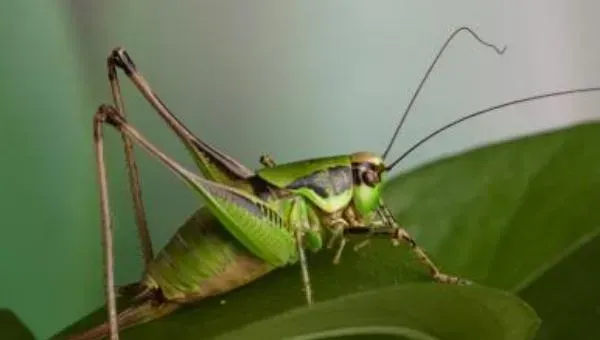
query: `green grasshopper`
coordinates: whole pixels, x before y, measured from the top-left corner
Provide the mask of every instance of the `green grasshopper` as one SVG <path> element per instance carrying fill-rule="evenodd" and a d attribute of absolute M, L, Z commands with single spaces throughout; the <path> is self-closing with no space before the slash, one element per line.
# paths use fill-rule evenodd
<path fill-rule="evenodd" d="M 459 32 L 468 32 L 480 43 L 501 54 L 505 51 L 484 41 L 468 27 L 461 27 L 450 35 L 423 77 L 382 156 L 366 152 L 300 161 L 287 164 L 277 164 L 266 154 L 259 159 L 264 168 L 253 171 L 195 136 L 162 102 L 139 72 L 124 48 L 115 48 L 107 59 L 108 75 L 114 105 L 101 105 L 94 116 L 93 128 L 100 193 L 104 258 L 105 290 L 108 322 L 71 338 L 76 339 L 94 339 L 109 335 L 111 339 L 118 339 L 119 330 L 162 317 L 189 303 L 231 291 L 261 277 L 278 268 L 299 263 L 307 305 L 313 304 L 313 296 L 305 251 L 317 251 L 338 245 L 332 262 L 338 263 L 346 244 L 346 235 L 356 233 L 365 235 L 365 239 L 354 248 L 359 249 L 373 237 L 380 236 L 389 238 L 396 243 L 405 242 L 429 271 L 433 280 L 441 283 L 468 284 L 468 280 L 442 272 L 394 218 L 383 202 L 381 192 L 386 174 L 407 155 L 429 139 L 460 122 L 507 106 L 552 96 L 600 90 L 600 88 L 589 88 L 543 94 L 516 100 L 479 111 L 445 125 L 424 138 L 387 166 L 384 162 L 419 92 L 442 53 Z M 113 246 L 103 145 L 103 127 L 106 123 L 120 131 L 123 139 L 131 190 L 145 266 L 144 274 L 140 281 L 121 288 L 118 293 L 129 298 L 133 305 L 117 314 L 113 264 Z M 132 140 L 160 161 L 201 196 L 206 205 L 188 219 L 155 258 L 145 216 Z M 203 177 L 196 175 L 167 156 L 151 143 L 127 121 L 116 70 L 121 69 L 181 140 L 193 158 Z"/>

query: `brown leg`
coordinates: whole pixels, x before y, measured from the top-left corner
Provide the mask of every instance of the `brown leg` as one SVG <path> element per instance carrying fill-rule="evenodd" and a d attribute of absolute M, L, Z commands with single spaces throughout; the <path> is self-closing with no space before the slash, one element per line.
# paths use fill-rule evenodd
<path fill-rule="evenodd" d="M 433 279 L 441 283 L 458 284 L 470 284 L 471 282 L 456 276 L 452 276 L 441 272 L 435 264 L 430 259 L 422 248 L 418 246 L 412 237 L 408 233 L 405 229 L 401 228 L 395 228 L 391 235 L 393 240 L 403 241 L 408 244 L 416 255 L 420 262 L 426 266 L 429 270 Z"/>
<path fill-rule="evenodd" d="M 119 331 L 117 314 L 116 297 L 114 278 L 114 262 L 113 239 L 111 224 L 106 167 L 104 156 L 103 129 L 105 122 L 117 128 L 125 140 L 129 141 L 129 148 L 132 145 L 130 141 L 132 136 L 121 126 L 126 125 L 124 116 L 114 107 L 106 105 L 101 105 L 98 109 L 94 116 L 93 123 L 93 132 L 96 155 L 97 170 L 100 192 L 101 217 L 103 244 L 104 276 L 104 280 L 106 307 L 109 321 L 109 335 L 111 340 L 118 340 L 119 336 L 118 331 Z M 135 190 L 135 184 L 132 184 Z M 163 153 L 161 156 L 166 157 Z"/>
<path fill-rule="evenodd" d="M 127 167 L 128 176 L 134 209 L 137 228 L 144 261 L 145 272 L 149 265 L 154 258 L 152 244 L 149 232 L 147 220 L 142 197 L 141 187 L 139 179 L 139 172 L 135 160 L 132 142 L 125 134 L 121 133 L 124 149 Z M 115 63 L 112 54 L 107 59 L 108 76 L 114 105 L 119 114 L 125 117 L 124 103 L 122 99 L 120 86 L 116 72 Z"/>
<path fill-rule="evenodd" d="M 241 163 L 198 138 L 170 111 L 164 103 L 152 89 L 149 84 L 138 71 L 134 63 L 124 48 L 118 47 L 113 49 L 107 60 L 108 72 L 114 103 L 116 110 L 124 117 L 124 110 L 118 78 L 117 69 L 122 70 L 128 78 L 171 129 L 179 138 L 191 154 L 203 175 L 211 180 L 220 182 L 224 184 L 243 187 L 247 184 L 246 179 L 254 175 L 253 171 L 247 168 Z M 136 214 L 142 241 L 146 260 L 151 252 L 150 239 L 145 226 L 145 216 L 141 202 L 141 197 L 135 164 L 129 160 L 133 159 L 130 143 L 126 141 L 125 148 L 130 171 L 131 187 L 137 212 Z"/>
<path fill-rule="evenodd" d="M 254 172 L 243 165 L 231 157 L 223 153 L 199 139 L 171 112 L 165 104 L 152 89 L 149 84 L 140 73 L 129 55 L 123 47 L 114 48 L 108 59 L 109 71 L 109 77 L 116 80 L 117 76 L 116 69 L 121 69 L 159 115 L 175 133 L 194 156 L 207 162 L 211 162 L 220 165 L 224 171 L 233 182 L 245 179 L 254 175 Z M 119 110 L 118 103 L 115 104 Z"/>
<path fill-rule="evenodd" d="M 333 248 L 335 241 L 339 238 L 340 240 L 339 245 L 334 256 L 333 260 L 333 264 L 339 264 L 341 257 L 343 251 L 347 242 L 346 237 L 345 239 L 344 231 L 348 224 L 345 220 L 341 219 L 333 221 L 330 227 L 329 227 L 331 231 L 331 235 L 329 241 L 327 245 L 327 249 Z"/>
<path fill-rule="evenodd" d="M 341 256 L 347 242 L 346 238 L 342 235 L 341 240 L 340 238 L 340 243 L 337 250 L 333 260 L 333 264 L 339 264 L 340 260 L 341 260 Z"/>
<path fill-rule="evenodd" d="M 382 205 L 378 212 L 382 218 L 381 222 L 382 222 L 389 227 L 376 228 L 372 230 L 373 233 L 378 234 L 385 233 L 389 234 L 394 242 L 402 241 L 408 244 L 419 260 L 423 264 L 428 268 L 433 279 L 441 283 L 462 284 L 471 284 L 471 282 L 456 276 L 452 276 L 441 272 L 421 247 L 418 246 L 414 239 L 410 236 L 406 230 L 398 225 L 390 211 L 382 204 Z"/>
<path fill-rule="evenodd" d="M 105 296 L 109 327 L 110 340 L 118 340 L 118 326 L 114 272 L 114 261 L 113 240 L 110 213 L 106 166 L 104 155 L 103 132 L 103 125 L 107 123 L 117 128 L 123 137 L 123 140 L 129 142 L 129 146 L 126 146 L 126 152 L 132 145 L 130 141 L 132 137 L 140 137 L 132 134 L 123 128 L 123 126 L 132 128 L 125 122 L 125 118 L 117 108 L 106 105 L 102 105 L 98 109 L 94 116 L 93 123 L 93 132 L 96 157 L 98 179 L 100 190 L 100 202 L 103 245 L 104 275 Z M 132 182 L 133 194 L 141 200 L 138 182 Z M 173 162 L 174 165 L 168 163 L 172 168 L 174 167 L 181 171 L 179 165 Z M 166 155 L 159 153 L 159 158 L 165 157 L 170 161 Z M 117 93 L 115 102 L 119 102 L 120 98 Z M 132 178 L 137 181 L 137 173 L 135 173 Z M 151 246 L 148 242 L 145 246 Z M 118 82 L 116 87 L 118 91 Z M 136 171 L 134 166 L 133 171 Z"/>
<path fill-rule="evenodd" d="M 122 112 L 122 103 L 119 86 L 118 78 L 116 70 L 118 68 L 122 70 L 151 105 L 155 108 L 157 112 L 173 130 L 177 135 L 185 141 L 189 141 L 195 138 L 193 134 L 173 115 L 162 101 L 154 92 L 148 83 L 137 70 L 134 63 L 126 51 L 123 47 L 115 47 L 112 51 L 107 60 L 109 77 L 113 91 L 113 98 L 115 98 L 115 104 L 117 111 Z"/>
<path fill-rule="evenodd" d="M 408 244 L 411 249 L 415 254 L 421 263 L 427 267 L 431 275 L 434 280 L 441 283 L 460 284 L 470 285 L 472 283 L 465 279 L 456 276 L 452 276 L 441 272 L 425 252 L 408 233 L 405 229 L 393 224 L 395 226 L 389 226 L 369 227 L 352 227 L 344 230 L 345 233 L 354 234 L 364 234 L 367 238 L 362 242 L 355 246 L 355 252 L 367 245 L 371 237 L 380 236 L 390 237 L 396 246 L 400 241 Z"/>
<path fill-rule="evenodd" d="M 101 122 L 108 124 L 116 128 L 119 132 L 124 134 L 138 145 L 145 149 L 152 156 L 159 160 L 168 168 L 174 172 L 179 177 L 185 181 L 193 183 L 200 179 L 200 177 L 187 169 L 177 162 L 172 159 L 146 139 L 140 132 L 127 122 L 125 118 L 114 107 L 107 105 L 103 105 L 99 107 L 96 116 L 101 117 Z"/>
<path fill-rule="evenodd" d="M 106 300 L 109 325 L 109 334 L 111 340 L 119 340 L 118 329 L 114 281 L 114 266 L 113 243 L 108 193 L 107 179 L 103 145 L 103 123 L 106 118 L 105 114 L 99 109 L 94 117 L 93 123 L 94 141 L 96 156 L 98 179 L 100 190 L 100 203 L 103 245 L 104 277 L 105 299 Z"/>

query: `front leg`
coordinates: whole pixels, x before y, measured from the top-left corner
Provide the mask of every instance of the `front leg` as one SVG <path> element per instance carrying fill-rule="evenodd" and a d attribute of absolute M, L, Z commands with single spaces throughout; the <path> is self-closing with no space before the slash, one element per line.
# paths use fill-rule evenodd
<path fill-rule="evenodd" d="M 434 280 L 441 283 L 458 284 L 471 284 L 471 282 L 465 279 L 461 278 L 457 276 L 449 275 L 442 272 L 439 269 L 433 262 L 421 247 L 417 245 L 415 241 L 408 233 L 404 228 L 397 227 L 391 234 L 392 240 L 403 241 L 408 244 L 419 260 L 423 264 L 429 269 L 431 275 Z"/>
<path fill-rule="evenodd" d="M 332 237 L 329 242 L 328 248 L 332 248 L 335 241 L 338 237 L 340 241 L 339 245 L 333 260 L 333 264 L 339 264 L 341 257 L 343 251 L 347 243 L 347 240 L 344 234 L 344 232 L 347 228 L 364 226 L 365 224 L 357 215 L 354 210 L 353 206 L 351 205 L 342 212 L 342 217 L 338 217 L 330 220 L 328 223 L 332 232 Z"/>
<path fill-rule="evenodd" d="M 303 284 L 303 289 L 305 293 L 305 297 L 308 305 L 312 305 L 313 301 L 311 283 L 308 268 L 306 257 L 303 246 L 302 246 L 304 241 L 303 238 L 304 234 L 300 231 L 295 232 L 296 242 L 299 259 Z"/>
<path fill-rule="evenodd" d="M 311 225 L 311 221 L 314 221 L 311 208 L 307 204 L 304 198 L 298 196 L 293 199 L 291 206 L 287 224 L 293 227 L 293 231 L 296 237 L 296 242 L 298 257 L 300 263 L 303 283 L 307 304 L 310 305 L 313 303 L 311 283 L 308 268 L 305 252 L 305 247 L 314 251 L 319 250 L 322 246 L 322 241 L 319 228 L 319 225 Z"/>
<path fill-rule="evenodd" d="M 429 257 L 426 253 L 416 242 L 405 229 L 398 226 L 384 226 L 380 227 L 365 226 L 361 227 L 346 228 L 345 233 L 352 234 L 367 234 L 367 238 L 354 249 L 361 248 L 366 245 L 370 238 L 370 237 L 381 236 L 389 237 L 394 243 L 395 246 L 400 242 L 406 243 L 424 266 L 426 266 L 434 280 L 441 283 L 458 284 L 472 284 L 468 280 L 441 272 L 441 271 Z"/>
<path fill-rule="evenodd" d="M 328 221 L 327 227 L 331 230 L 331 237 L 326 248 L 330 249 L 334 247 L 335 242 L 339 237 L 340 241 L 337 249 L 333 260 L 333 264 L 339 264 L 343 250 L 347 242 L 346 238 L 344 236 L 344 230 L 348 227 L 348 223 L 342 218 L 339 218 Z"/>

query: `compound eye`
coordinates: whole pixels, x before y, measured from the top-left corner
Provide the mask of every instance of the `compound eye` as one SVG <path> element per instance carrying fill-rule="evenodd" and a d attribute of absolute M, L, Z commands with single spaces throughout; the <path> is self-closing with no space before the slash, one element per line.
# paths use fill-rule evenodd
<path fill-rule="evenodd" d="M 381 181 L 378 173 L 375 171 L 370 169 L 366 169 L 362 174 L 362 181 L 369 186 L 373 187 L 374 186 Z"/>

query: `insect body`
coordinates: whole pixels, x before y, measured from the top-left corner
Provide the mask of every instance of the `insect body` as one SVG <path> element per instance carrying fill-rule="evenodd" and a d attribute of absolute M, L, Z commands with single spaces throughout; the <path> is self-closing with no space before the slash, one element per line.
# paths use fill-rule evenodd
<path fill-rule="evenodd" d="M 429 270 L 433 279 L 443 283 L 469 283 L 464 279 L 441 272 L 410 236 L 395 220 L 380 197 L 385 176 L 412 148 L 394 162 L 386 165 L 383 158 L 368 151 L 278 165 L 268 156 L 261 157 L 262 169 L 253 171 L 196 137 L 173 115 L 145 81 L 124 49 L 116 48 L 108 58 L 108 73 L 115 105 L 101 105 L 94 117 L 94 131 L 100 188 L 105 268 L 105 289 L 109 322 L 76 336 L 71 339 L 94 339 L 108 335 L 117 340 L 119 330 L 167 315 L 184 304 L 227 292 L 242 286 L 278 268 L 299 263 L 307 302 L 311 305 L 313 297 L 305 251 L 320 251 L 326 243 L 329 249 L 337 244 L 334 262 L 339 262 L 346 243 L 345 234 L 362 233 L 370 237 L 381 236 L 406 243 Z M 144 253 L 145 271 L 141 281 L 121 288 L 120 293 L 132 300 L 132 306 L 116 314 L 111 231 L 103 145 L 103 124 L 111 125 L 122 133 L 124 142 L 137 223 Z M 200 195 L 206 205 L 188 219 L 156 257 L 152 253 L 152 248 L 146 224 L 136 166 L 131 149 L 131 139 L 159 160 Z M 159 150 L 131 125 L 125 117 L 117 74 L 117 68 L 124 72 L 182 141 L 195 161 L 203 178 L 186 169 Z M 593 88 L 536 96 L 500 105 L 475 113 L 473 117 L 508 105 L 552 95 L 600 90 Z M 454 32 L 440 51 L 423 80 L 422 85 L 441 53 L 453 37 L 461 31 L 467 31 L 483 44 L 494 47 L 484 42 L 471 30 L 463 27 Z M 421 143 L 457 123 L 455 121 L 426 137 Z M 414 96 L 400 124 L 400 126 L 414 101 Z M 384 154 L 390 150 L 393 138 Z"/>

